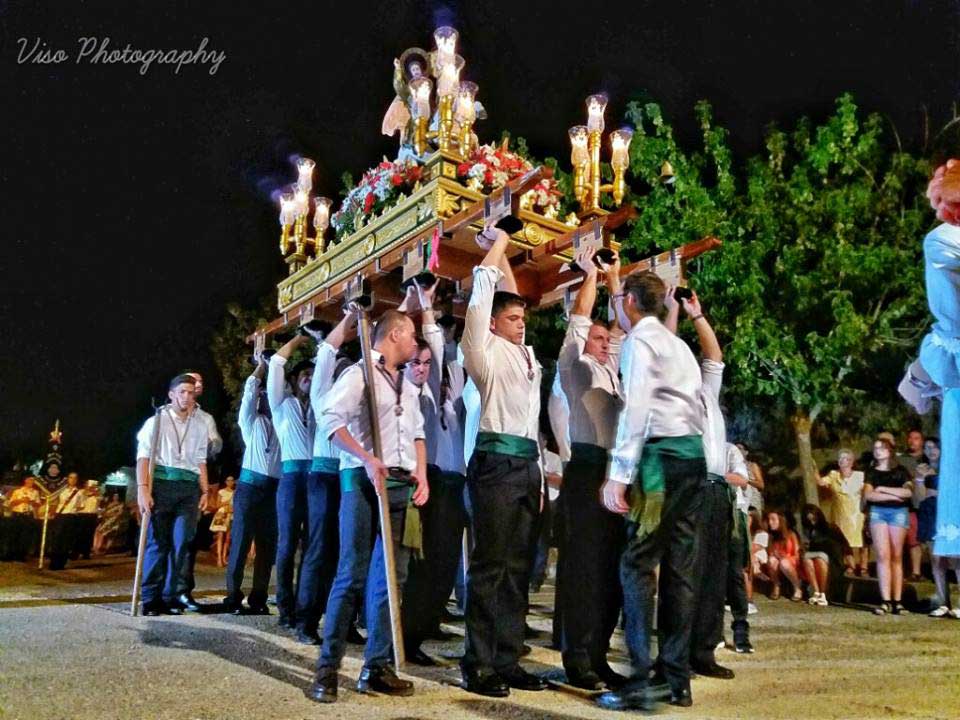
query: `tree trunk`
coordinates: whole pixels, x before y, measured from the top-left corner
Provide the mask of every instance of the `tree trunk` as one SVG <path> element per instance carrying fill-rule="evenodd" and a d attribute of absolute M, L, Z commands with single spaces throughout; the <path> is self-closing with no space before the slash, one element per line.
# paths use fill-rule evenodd
<path fill-rule="evenodd" d="M 797 410 L 791 418 L 791 422 L 795 434 L 804 492 L 805 502 L 819 506 L 818 479 L 818 470 L 813 459 L 810 435 L 812 421 L 807 413 L 802 410 Z"/>

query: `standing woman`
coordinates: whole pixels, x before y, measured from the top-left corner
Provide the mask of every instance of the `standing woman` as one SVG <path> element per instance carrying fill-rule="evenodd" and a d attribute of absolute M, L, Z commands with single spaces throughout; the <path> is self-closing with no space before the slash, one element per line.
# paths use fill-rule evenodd
<path fill-rule="evenodd" d="M 913 484 L 905 469 L 898 464 L 894 447 L 885 433 L 874 442 L 873 451 L 874 463 L 867 471 L 863 497 L 869 506 L 870 531 L 876 555 L 877 572 L 882 598 L 882 604 L 873 610 L 876 615 L 891 613 L 898 615 L 906 612 L 900 602 L 903 583 L 902 553 L 909 525 L 909 508 L 913 492 Z"/>
<path fill-rule="evenodd" d="M 233 511 L 233 497 L 236 483 L 234 477 L 228 476 L 225 481 L 226 486 L 218 491 L 218 508 L 211 524 L 210 529 L 215 536 L 218 567 L 224 567 L 227 561 L 229 544 L 229 533 Z"/>
<path fill-rule="evenodd" d="M 869 548 L 864 544 L 863 537 L 864 514 L 861 509 L 864 486 L 864 472 L 854 469 L 855 456 L 851 450 L 841 449 L 838 453 L 838 469 L 832 471 L 819 479 L 818 484 L 830 490 L 834 496 L 834 513 L 833 521 L 843 534 L 849 546 L 852 550 L 852 554 L 844 558 L 848 573 L 864 574 L 868 564 Z"/>

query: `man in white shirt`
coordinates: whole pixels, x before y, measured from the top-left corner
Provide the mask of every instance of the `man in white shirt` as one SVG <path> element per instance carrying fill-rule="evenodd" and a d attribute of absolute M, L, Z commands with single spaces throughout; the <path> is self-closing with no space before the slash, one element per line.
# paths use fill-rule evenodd
<path fill-rule="evenodd" d="M 190 544 L 187 561 L 183 564 L 177 589 L 177 602 L 190 612 L 200 612 L 200 605 L 192 598 L 192 593 L 195 587 L 195 578 L 194 573 L 197 550 L 197 533 Z M 204 424 L 208 434 L 208 454 L 207 461 L 208 473 L 212 472 L 215 460 L 222 449 L 223 441 L 217 429 L 215 420 L 211 414 L 202 409 L 197 400 L 194 412 L 196 416 L 195 421 Z M 194 378 L 194 395 L 196 399 L 202 396 L 204 387 L 202 375 L 198 372 L 191 370 L 183 373 L 189 375 Z"/>
<path fill-rule="evenodd" d="M 417 356 L 406 366 L 406 378 L 419 389 L 427 453 L 430 499 L 420 510 L 423 535 L 422 557 L 412 557 L 405 586 L 402 606 L 405 655 L 408 661 L 425 666 L 437 664 L 421 648 L 422 642 L 431 637 L 443 637 L 439 626 L 443 610 L 454 584 L 462 545 L 461 541 L 466 518 L 463 499 L 465 475 L 461 418 L 458 409 L 462 371 L 460 367 L 450 368 L 445 361 L 445 335 L 436 320 L 433 303 L 436 286 L 428 288 L 411 287 L 402 309 L 414 299 L 421 309 L 423 339 L 419 340 Z"/>
<path fill-rule="evenodd" d="M 577 254 L 577 264 L 587 273 L 570 312 L 568 327 L 558 360 L 558 374 L 563 395 L 568 399 L 569 419 L 570 456 L 564 470 L 559 502 L 561 536 L 558 551 L 557 603 L 562 620 L 561 649 L 568 683 L 589 690 L 601 690 L 605 682 L 615 687 L 624 680 L 609 667 L 606 658 L 609 642 L 618 620 L 622 601 L 619 573 L 619 561 L 623 535 L 623 518 L 606 511 L 597 499 L 606 476 L 608 460 L 623 400 L 619 377 L 620 354 L 623 330 L 591 319 L 596 298 L 598 269 L 591 248 Z M 611 297 L 620 293 L 619 258 L 605 269 Z"/>
<path fill-rule="evenodd" d="M 149 473 L 149 461 L 152 453 L 155 416 L 148 419 L 137 434 L 137 468 L 138 504 L 142 518 L 149 512 L 147 544 L 144 560 L 141 594 L 143 615 L 180 614 L 183 608 L 176 598 L 177 583 L 183 566 L 187 559 L 189 545 L 196 531 L 198 512 L 206 508 L 208 488 L 206 464 L 209 438 L 207 427 L 195 418 L 194 379 L 188 375 L 179 375 L 170 382 L 168 394 L 170 401 L 159 413 L 160 426 L 152 482 Z"/>
<path fill-rule="evenodd" d="M 405 536 L 416 528 L 405 526 L 408 502 L 421 506 L 429 499 L 423 421 L 418 392 L 412 383 L 404 381 L 402 366 L 414 358 L 417 346 L 413 321 L 396 310 L 387 310 L 379 320 L 373 334 L 373 376 L 383 457 L 379 459 L 373 452 L 371 421 L 362 365 L 356 364 L 344 371 L 327 394 L 317 428 L 339 448 L 341 493 L 339 564 L 326 606 L 323 642 L 310 697 L 318 702 L 329 703 L 337 700 L 337 672 L 346 649 L 347 634 L 365 585 L 367 636 L 363 668 L 357 683 L 357 691 L 405 696 L 413 694 L 413 683 L 400 679 L 390 665 L 392 640 L 384 560 L 384 539 L 379 533 L 371 550 L 370 540 L 378 524 L 378 494 L 388 494 L 391 527 L 398 589 L 402 590 L 410 555 L 409 546 L 416 545 L 418 539 Z"/>
<path fill-rule="evenodd" d="M 226 574 L 227 594 L 224 601 L 227 610 L 236 614 L 268 615 L 269 611 L 266 604 L 270 577 L 275 557 L 277 536 L 276 491 L 280 475 L 280 454 L 279 443 L 272 422 L 269 406 L 262 384 L 267 372 L 267 361 L 260 355 L 255 371 L 245 382 L 239 413 L 238 422 L 245 447 L 238 481 L 233 499 L 233 518 L 231 528 L 231 543 Z M 257 550 L 254 566 L 252 588 L 244 609 L 242 586 L 247 558 L 253 541 Z"/>
<path fill-rule="evenodd" d="M 627 642 L 632 664 L 631 680 L 620 690 L 603 694 L 597 702 L 606 709 L 649 709 L 655 702 L 647 687 L 651 664 L 650 647 L 654 594 L 657 590 L 656 567 L 660 564 L 658 629 L 661 660 L 671 691 L 671 704 L 686 706 L 692 704 L 689 681 L 689 649 L 700 571 L 696 532 L 706 471 L 703 449 L 704 411 L 702 402 L 700 369 L 689 347 L 662 324 L 666 287 L 652 271 L 630 275 L 623 283 L 623 295 L 615 298 L 618 314 L 630 328 L 623 344 L 621 366 L 625 405 L 621 413 L 608 478 L 603 487 L 603 503 L 610 511 L 629 516 L 626 545 L 621 562 Z M 631 502 L 627 501 L 627 487 L 631 487 Z"/>
<path fill-rule="evenodd" d="M 303 550 L 297 598 L 297 638 L 302 644 L 320 645 L 318 630 L 338 563 L 338 516 L 340 504 L 339 463 L 337 450 L 322 433 L 314 432 L 312 459 L 306 485 L 306 544 Z M 318 417 L 326 395 L 333 384 L 339 349 L 356 323 L 356 315 L 348 312 L 335 328 L 306 326 L 305 330 L 318 344 L 310 387 L 310 405 L 314 418 Z"/>
<path fill-rule="evenodd" d="M 488 226 L 476 239 L 488 252 L 480 265 L 474 268 L 473 286 L 461 344 L 465 369 L 477 387 L 481 410 L 475 448 L 466 473 L 473 544 L 467 581 L 465 654 L 461 663 L 465 689 L 482 695 L 504 697 L 511 689 L 544 690 L 547 683 L 522 669 L 518 663 L 523 640 L 532 547 L 543 496 L 538 447 L 541 370 L 532 348 L 524 344 L 525 301 L 516 294 L 516 285 L 506 254 L 510 238 L 504 231 Z M 505 293 L 495 291 L 500 280 Z"/>
<path fill-rule="evenodd" d="M 57 494 L 55 511 L 48 525 L 48 542 L 49 570 L 61 570 L 65 568 L 68 560 L 71 556 L 76 557 L 75 551 L 78 544 L 79 526 L 77 516 L 82 508 L 84 495 L 79 483 L 78 473 L 72 471 L 66 475 L 65 484 Z"/>
<path fill-rule="evenodd" d="M 307 489 L 312 462 L 316 423 L 309 396 L 314 366 L 313 362 L 303 361 L 296 364 L 290 372 L 286 373 L 288 360 L 296 349 L 309 341 L 308 336 L 297 334 L 271 357 L 268 364 L 267 385 L 267 397 L 281 452 L 281 476 L 277 492 L 278 536 L 276 558 L 276 601 L 279 614 L 278 622 L 281 627 L 296 630 L 307 614 L 306 607 L 299 605 L 299 585 L 304 582 L 304 555 L 301 554 L 296 584 L 294 580 L 296 552 L 302 541 L 309 534 Z M 287 380 L 293 392 L 287 391 Z"/>

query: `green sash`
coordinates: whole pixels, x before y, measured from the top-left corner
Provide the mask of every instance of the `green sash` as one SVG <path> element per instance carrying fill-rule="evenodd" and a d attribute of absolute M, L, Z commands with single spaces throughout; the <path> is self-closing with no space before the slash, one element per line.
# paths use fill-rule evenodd
<path fill-rule="evenodd" d="M 539 450 L 536 442 L 530 439 L 503 433 L 479 432 L 476 439 L 475 451 L 482 451 L 507 455 L 535 460 L 539 457 Z"/>
<path fill-rule="evenodd" d="M 311 459 L 305 459 L 303 460 L 286 460 L 282 461 L 282 470 L 283 474 L 291 474 L 310 471 L 312 462 Z"/>
<path fill-rule="evenodd" d="M 185 482 L 198 482 L 200 473 L 180 468 L 176 468 L 157 464 L 154 468 L 153 479 L 158 480 Z"/>
<path fill-rule="evenodd" d="M 644 444 L 631 496 L 631 508 L 628 516 L 629 520 L 639 525 L 637 532 L 639 536 L 651 535 L 659 526 L 664 502 L 665 478 L 664 462 L 667 458 L 688 460 L 704 458 L 702 436 L 698 435 L 657 438 L 648 439 Z"/>
<path fill-rule="evenodd" d="M 363 484 L 371 482 L 370 481 L 363 466 L 352 468 L 340 468 L 339 472 L 341 492 L 350 492 L 358 490 Z M 396 480 L 388 477 L 386 485 L 387 489 L 402 487 L 411 488 L 405 481 Z"/>
<path fill-rule="evenodd" d="M 339 471 L 339 459 L 335 458 L 321 457 L 317 456 L 312 459 L 311 470 L 313 472 L 332 474 L 337 474 Z"/>
<path fill-rule="evenodd" d="M 238 482 L 252 485 L 260 487 L 276 487 L 278 480 L 269 476 L 246 468 L 242 468 L 238 478 Z"/>
<path fill-rule="evenodd" d="M 405 488 L 409 491 L 405 516 L 401 545 L 410 548 L 413 555 L 419 559 L 423 559 L 422 538 L 422 526 L 419 510 L 412 502 L 412 488 L 407 482 L 387 478 L 386 489 Z M 368 484 L 369 480 L 364 467 L 344 468 L 339 469 L 341 492 L 351 492 L 359 490 L 363 482 Z"/>

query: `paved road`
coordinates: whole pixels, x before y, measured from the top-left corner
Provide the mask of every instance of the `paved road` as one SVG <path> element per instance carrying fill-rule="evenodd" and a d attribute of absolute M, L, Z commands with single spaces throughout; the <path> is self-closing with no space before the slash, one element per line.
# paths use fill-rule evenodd
<path fill-rule="evenodd" d="M 467 694 L 454 686 L 460 680 L 454 659 L 435 669 L 408 668 L 418 692 L 413 698 L 395 699 L 357 695 L 350 689 L 361 666 L 359 649 L 352 647 L 341 672 L 341 699 L 336 706 L 318 706 L 305 698 L 317 650 L 297 644 L 277 628 L 275 617 L 238 618 L 216 614 L 161 618 L 131 618 L 127 612 L 132 560 L 115 557 L 76 563 L 62 573 L 42 572 L 19 563 L 0 563 L 0 720 L 139 718 L 223 720 L 279 720 L 328 717 L 337 718 L 563 720 L 622 716 L 597 710 L 586 698 L 565 692 L 514 693 L 506 700 L 490 700 Z M 960 622 L 918 616 L 877 618 L 863 611 L 832 607 L 824 609 L 761 600 L 761 614 L 752 617 L 757 655 L 745 657 L 721 650 L 717 657 L 738 672 L 734 681 L 696 679 L 693 687 L 695 708 L 657 714 L 658 718 L 951 718 L 960 717 Z M 548 635 L 534 641 L 529 666 L 544 671 L 560 666 L 559 653 L 548 648 Z M 213 603 L 222 584 L 222 572 L 200 563 L 197 594 Z M 545 632 L 550 627 L 551 590 L 534 595 L 529 623 Z M 463 642 L 431 643 L 425 647 L 433 656 L 455 656 Z M 616 637 L 614 663 L 624 662 L 622 638 Z M 462 625 L 452 624 L 445 629 L 462 635 Z"/>

